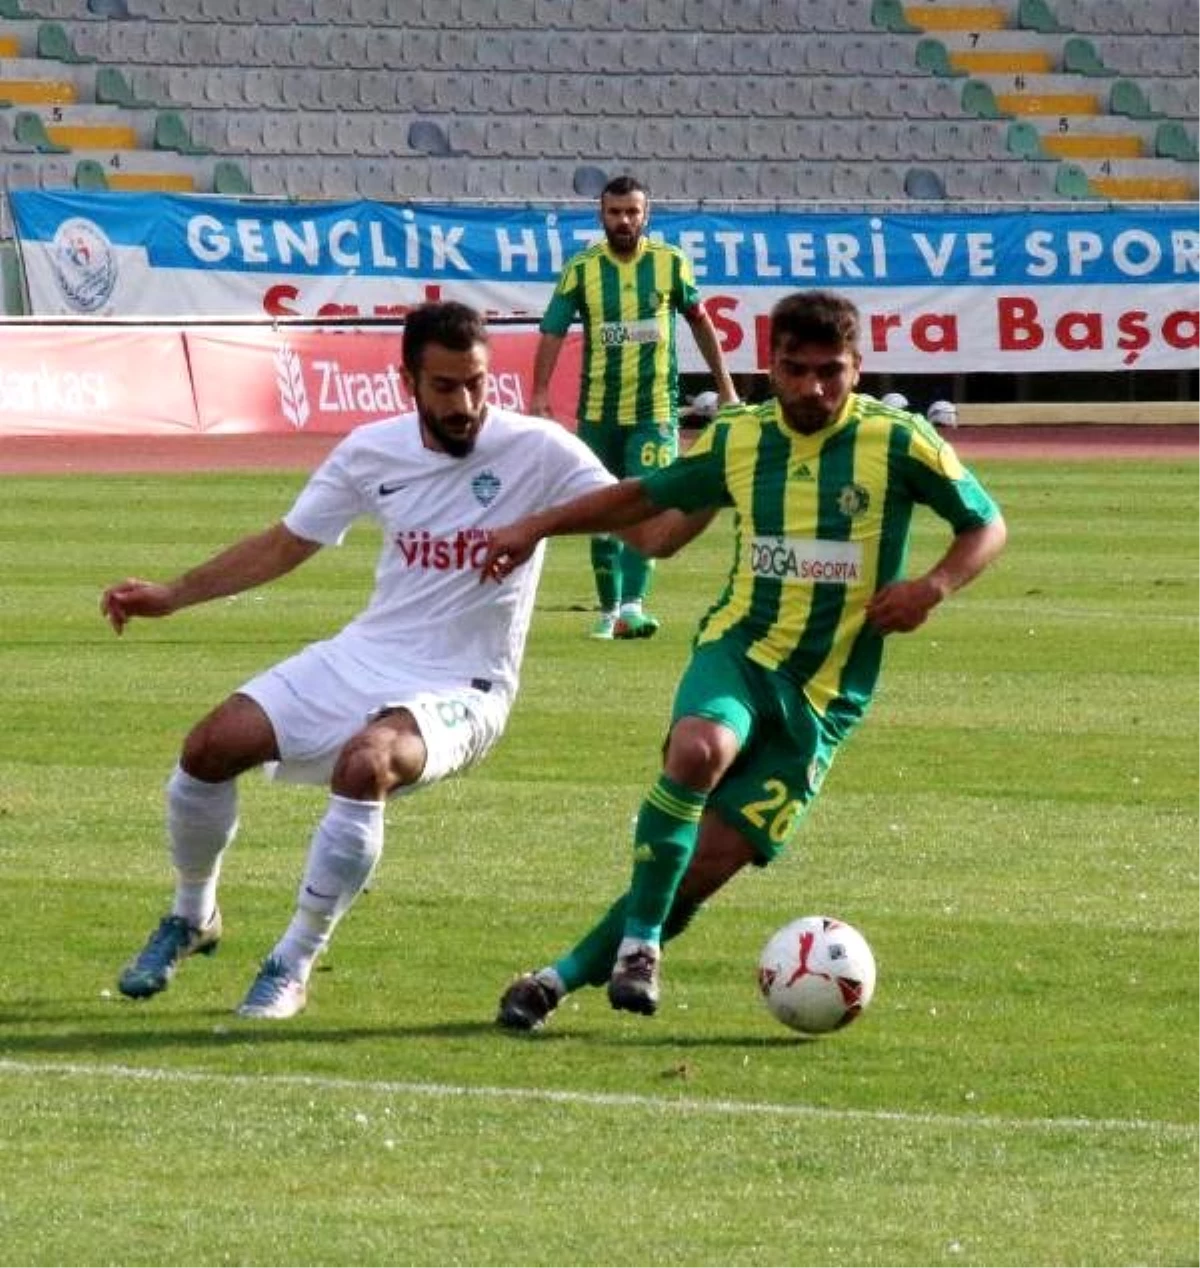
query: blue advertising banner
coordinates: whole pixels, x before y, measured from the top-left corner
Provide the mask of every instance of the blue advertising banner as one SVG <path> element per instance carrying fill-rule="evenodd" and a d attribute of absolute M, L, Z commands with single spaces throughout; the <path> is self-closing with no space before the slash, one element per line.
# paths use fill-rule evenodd
<path fill-rule="evenodd" d="M 953 215 L 653 212 L 650 231 L 687 252 L 733 370 L 763 367 L 765 323 L 773 303 L 791 290 L 821 287 L 848 292 L 863 310 L 869 366 L 878 371 L 1000 371 L 1193 367 L 1197 362 L 1200 241 L 1195 207 Z M 10 195 L 33 311 L 42 314 L 146 316 L 390 316 L 432 297 L 462 299 L 492 314 L 539 316 L 566 260 L 601 236 L 595 210 L 341 203 L 301 205 L 213 197 L 24 191 Z M 684 370 L 703 368 L 698 354 L 686 338 L 680 342 Z"/>

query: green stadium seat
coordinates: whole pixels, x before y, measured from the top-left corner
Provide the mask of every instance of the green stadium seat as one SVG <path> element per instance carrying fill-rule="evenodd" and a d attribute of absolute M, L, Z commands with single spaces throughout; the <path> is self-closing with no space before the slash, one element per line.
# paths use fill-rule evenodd
<path fill-rule="evenodd" d="M 1105 65 L 1102 58 L 1091 41 L 1080 36 L 1073 36 L 1065 41 L 1062 49 L 1063 68 L 1066 72 L 1082 74 L 1091 77 L 1111 77 L 1117 73 Z"/>
<path fill-rule="evenodd" d="M 1162 112 L 1153 109 L 1139 84 L 1131 80 L 1116 80 L 1112 85 L 1109 98 L 1109 109 L 1111 113 L 1138 119 L 1146 119 L 1162 117 Z"/>
<path fill-rule="evenodd" d="M 1094 196 L 1086 172 L 1076 164 L 1064 163 L 1059 166 L 1055 179 L 1055 191 L 1058 196 L 1072 200 L 1091 200 Z"/>
<path fill-rule="evenodd" d="M 226 195 L 250 195 L 254 192 L 251 183 L 239 164 L 232 160 L 226 159 L 217 162 L 214 167 L 212 181 L 214 193 Z"/>
<path fill-rule="evenodd" d="M 964 84 L 961 96 L 961 106 L 968 114 L 987 119 L 999 119 L 1011 117 L 1000 109 L 991 86 L 983 80 L 971 79 Z"/>
<path fill-rule="evenodd" d="M 1159 124 L 1155 132 L 1154 141 L 1154 156 L 1178 159 L 1186 162 L 1195 163 L 1200 156 L 1196 142 L 1180 121 L 1170 120 Z"/>
<path fill-rule="evenodd" d="M 202 155 L 214 153 L 210 147 L 199 145 L 193 141 L 186 123 L 178 111 L 161 111 L 156 117 L 153 136 L 153 149 L 169 150 L 188 155 Z"/>
<path fill-rule="evenodd" d="M 85 64 L 95 62 L 95 58 L 82 56 L 77 53 L 65 28 L 57 22 L 44 22 L 39 25 L 37 32 L 36 51 L 39 58 L 58 61 L 67 64 Z"/>
<path fill-rule="evenodd" d="M 111 66 L 102 66 L 97 69 L 95 83 L 95 95 L 98 104 L 111 104 L 133 109 L 154 107 L 158 103 L 138 98 L 133 91 L 121 70 Z"/>
<path fill-rule="evenodd" d="M 874 0 L 870 17 L 873 25 L 889 32 L 900 34 L 910 34 L 919 33 L 920 29 L 908 21 L 901 0 Z"/>
<path fill-rule="evenodd" d="M 105 190 L 109 188 L 107 178 L 103 168 L 100 163 L 92 159 L 86 159 L 81 161 L 75 166 L 74 179 L 75 188 L 88 191 Z"/>
<path fill-rule="evenodd" d="M 1040 134 L 1035 126 L 1026 120 L 1012 122 L 1008 128 L 1006 136 L 1006 147 L 1009 152 L 1027 160 L 1040 160 L 1048 157 L 1042 147 Z"/>
<path fill-rule="evenodd" d="M 1031 30 L 1046 34 L 1061 33 L 1069 29 L 1061 24 L 1046 0 L 1020 0 L 1017 11 L 1017 25 L 1020 29 Z"/>
<path fill-rule="evenodd" d="M 918 41 L 915 57 L 917 67 L 939 77 L 952 78 L 965 76 L 966 72 L 954 66 L 951 61 L 947 47 L 940 39 L 926 38 Z"/>
<path fill-rule="evenodd" d="M 30 146 L 41 154 L 60 154 L 68 152 L 68 148 L 54 142 L 46 131 L 43 119 L 35 111 L 22 111 L 16 115 L 14 126 L 14 137 L 20 144 Z"/>

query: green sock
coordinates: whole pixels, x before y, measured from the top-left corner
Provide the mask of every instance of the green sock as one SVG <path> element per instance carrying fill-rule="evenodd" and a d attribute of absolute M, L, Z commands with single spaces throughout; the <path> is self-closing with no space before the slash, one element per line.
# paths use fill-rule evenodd
<path fill-rule="evenodd" d="M 585 985 L 599 986 L 608 980 L 612 970 L 625 922 L 627 895 L 622 895 L 576 945 L 553 965 L 569 993 Z"/>
<path fill-rule="evenodd" d="M 598 600 L 601 610 L 605 612 L 614 612 L 618 609 L 619 597 L 618 558 L 622 543 L 613 537 L 601 536 L 591 538 L 591 560 Z"/>
<path fill-rule="evenodd" d="M 634 860 L 624 936 L 658 944 L 677 889 L 694 851 L 701 817 L 708 793 L 697 792 L 674 782 L 664 774 L 659 779 L 644 801 L 636 823 L 634 839 Z"/>
<path fill-rule="evenodd" d="M 560 977 L 568 993 L 585 985 L 600 986 L 607 982 L 611 974 L 625 926 L 628 897 L 627 893 L 613 903 L 593 928 L 567 953 L 552 966 Z M 663 942 L 668 941 L 684 932 L 701 906 L 697 903 L 682 900 L 677 896 L 662 930 Z"/>
<path fill-rule="evenodd" d="M 625 545 L 621 553 L 619 562 L 620 580 L 620 598 L 623 603 L 640 603 L 645 599 L 649 591 L 654 569 L 654 561 Z"/>

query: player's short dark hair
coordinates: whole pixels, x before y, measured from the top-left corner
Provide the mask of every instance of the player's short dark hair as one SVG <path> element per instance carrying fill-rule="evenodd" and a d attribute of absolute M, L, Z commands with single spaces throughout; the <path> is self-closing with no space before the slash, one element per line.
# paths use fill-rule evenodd
<path fill-rule="evenodd" d="M 640 193 L 648 200 L 649 192 L 646 186 L 636 178 L 627 174 L 622 174 L 610 179 L 604 187 L 601 193 L 601 203 L 606 196 L 624 197 L 634 193 Z"/>
<path fill-rule="evenodd" d="M 482 315 L 472 307 L 456 301 L 427 302 L 412 309 L 405 315 L 402 339 L 402 358 L 405 367 L 414 377 L 420 372 L 427 344 L 434 343 L 456 352 L 465 352 L 479 344 L 487 345 L 489 341 L 487 325 Z"/>
<path fill-rule="evenodd" d="M 829 291 L 814 290 L 796 292 L 783 298 L 773 308 L 770 317 L 770 347 L 772 351 L 784 344 L 809 343 L 858 350 L 860 337 L 860 315 L 856 306 L 843 296 Z"/>

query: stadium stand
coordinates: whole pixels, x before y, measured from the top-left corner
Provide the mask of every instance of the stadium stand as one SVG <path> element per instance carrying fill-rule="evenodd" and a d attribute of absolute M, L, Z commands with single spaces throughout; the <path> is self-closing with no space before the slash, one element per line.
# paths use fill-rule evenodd
<path fill-rule="evenodd" d="M 1053 200 L 1191 200 L 1197 196 L 1197 12 L 1192 0 L 1156 0 L 1138 5 L 1100 0 L 1001 0 L 988 4 L 876 0 L 318 0 L 30 0 L 0 0 L 0 155 L 6 184 L 245 192 L 268 196 L 560 200 L 590 197 L 603 176 L 635 168 L 649 176 L 657 199 L 856 205 L 879 201 L 1017 203 Z"/>

